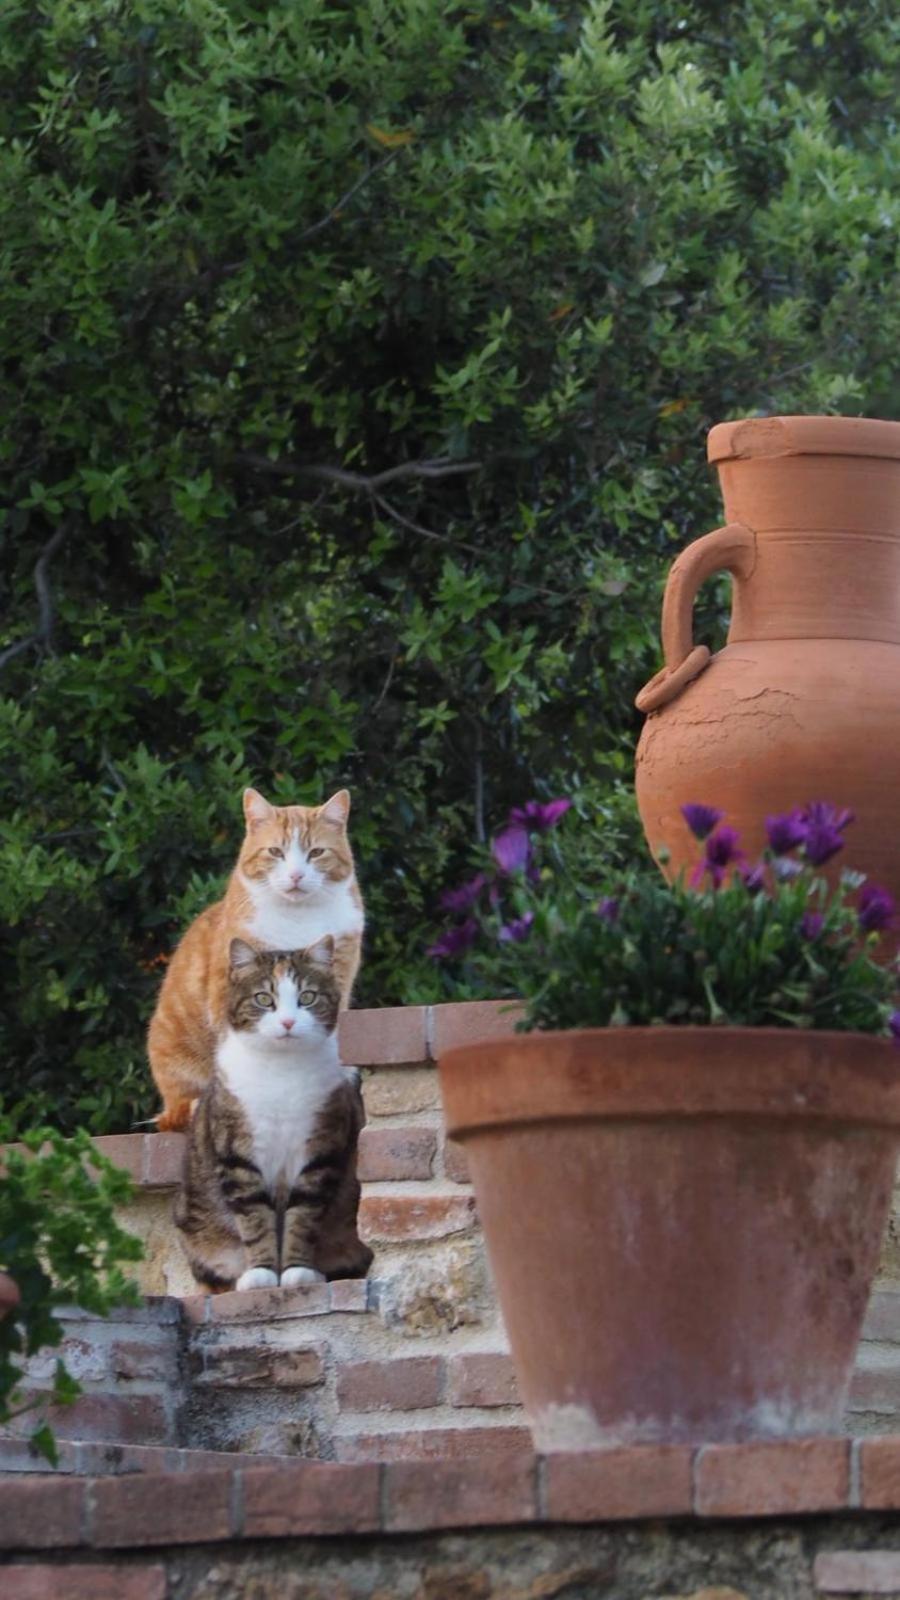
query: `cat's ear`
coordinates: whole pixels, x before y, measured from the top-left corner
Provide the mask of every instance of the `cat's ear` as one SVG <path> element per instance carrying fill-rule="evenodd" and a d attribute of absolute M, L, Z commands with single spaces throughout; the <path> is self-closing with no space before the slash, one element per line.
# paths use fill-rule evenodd
<path fill-rule="evenodd" d="M 270 819 L 273 813 L 274 809 L 259 792 L 251 788 L 246 788 L 243 795 L 243 808 L 247 827 L 251 830 Z"/>
<path fill-rule="evenodd" d="M 350 795 L 348 790 L 341 789 L 319 808 L 319 820 L 341 827 L 345 826 L 350 812 Z"/>
<path fill-rule="evenodd" d="M 239 970 L 256 964 L 260 953 L 252 946 L 241 939 L 235 938 L 230 942 L 229 956 L 231 971 Z"/>
<path fill-rule="evenodd" d="M 324 936 L 312 946 L 306 949 L 303 953 L 304 960 L 317 967 L 327 969 L 333 965 L 335 942 L 333 936 L 329 934 Z"/>

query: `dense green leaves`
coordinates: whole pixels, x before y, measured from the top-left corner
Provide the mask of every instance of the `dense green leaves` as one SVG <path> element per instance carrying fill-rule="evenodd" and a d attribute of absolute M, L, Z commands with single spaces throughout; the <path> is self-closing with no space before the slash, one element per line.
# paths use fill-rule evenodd
<path fill-rule="evenodd" d="M 84 1130 L 68 1141 L 50 1128 L 37 1128 L 25 1136 L 25 1148 L 6 1147 L 0 1185 L 0 1270 L 9 1271 L 21 1294 L 18 1306 L 0 1322 L 0 1423 L 35 1409 L 33 1400 L 19 1390 L 26 1359 L 45 1347 L 58 1347 L 64 1331 L 54 1314 L 55 1308 L 76 1305 L 96 1314 L 104 1314 L 119 1303 L 137 1303 L 137 1291 L 124 1275 L 123 1265 L 141 1259 L 141 1243 L 119 1228 L 113 1208 L 129 1198 L 132 1186 L 127 1176 L 98 1154 Z M 62 1361 L 57 1361 L 49 1393 L 54 1404 L 66 1404 L 81 1392 Z M 32 1434 L 33 1447 L 55 1462 L 53 1434 L 42 1421 Z M 7 1118 L 0 1118 L 0 1142 L 9 1141 L 14 1130 Z"/>
<path fill-rule="evenodd" d="M 894 115 L 900 24 L 886 0 L 824 10 L 809 0 L 712 8 L 697 0 L 504 5 L 403 0 L 330 7 L 316 1 L 8 0 L 0 37 L 0 461 L 5 491 L 0 529 L 0 856 L 3 988 L 0 1089 L 23 1113 L 117 1128 L 153 1109 L 141 1043 L 163 957 L 186 919 L 214 894 L 237 849 L 240 786 L 251 780 L 273 799 L 314 799 L 345 782 L 355 794 L 353 830 L 372 919 L 359 998 L 371 1004 L 438 996 L 446 982 L 421 955 L 439 892 L 510 804 L 536 793 L 572 792 L 603 856 L 603 814 L 631 763 L 634 691 L 655 667 L 659 581 L 673 553 L 720 518 L 702 454 L 713 421 L 759 410 L 894 413 L 898 135 Z M 720 625 L 718 594 L 700 618 L 701 636 Z"/>

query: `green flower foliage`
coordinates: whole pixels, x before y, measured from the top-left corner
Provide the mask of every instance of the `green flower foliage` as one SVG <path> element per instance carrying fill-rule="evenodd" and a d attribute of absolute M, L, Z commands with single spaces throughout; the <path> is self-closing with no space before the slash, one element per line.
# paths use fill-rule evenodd
<path fill-rule="evenodd" d="M 36 1406 L 18 1390 L 26 1357 L 59 1344 L 64 1331 L 54 1315 L 55 1307 L 76 1305 L 101 1316 L 117 1304 L 137 1304 L 138 1293 L 122 1272 L 123 1265 L 141 1259 L 141 1242 L 121 1229 L 115 1220 L 114 1207 L 130 1197 L 131 1180 L 97 1152 L 84 1130 L 68 1140 L 46 1126 L 25 1134 L 21 1148 L 6 1147 L 0 1182 L 0 1269 L 11 1274 L 20 1291 L 20 1303 L 0 1324 L 0 1425 Z M 57 1405 L 74 1400 L 81 1390 L 60 1359 L 57 1363 L 49 1398 Z M 52 1431 L 44 1420 L 32 1434 L 32 1446 L 55 1464 L 56 1454 Z M 14 1130 L 9 1119 L 0 1115 L 0 1144 L 11 1140 Z"/>
<path fill-rule="evenodd" d="M 705 3 L 383 0 L 327 8 L 317 0 L 6 1 L 0 33 L 0 441 L 0 791 L 0 1088 L 20 1117 L 121 1128 L 154 1109 L 141 1043 L 164 958 L 187 919 L 218 892 L 238 845 L 239 789 L 249 780 L 274 800 L 311 800 L 347 783 L 371 927 L 358 999 L 371 1005 L 466 993 L 421 955 L 440 885 L 462 870 L 495 816 L 524 794 L 572 793 L 581 815 L 601 821 L 628 774 L 638 725 L 632 695 L 656 667 L 660 579 L 677 549 L 721 519 L 703 454 L 704 431 L 721 418 L 763 411 L 895 413 L 898 209 L 895 94 L 900 22 L 887 0 L 825 10 L 814 1 Z M 710 591 L 697 634 L 715 640 L 724 595 Z"/>

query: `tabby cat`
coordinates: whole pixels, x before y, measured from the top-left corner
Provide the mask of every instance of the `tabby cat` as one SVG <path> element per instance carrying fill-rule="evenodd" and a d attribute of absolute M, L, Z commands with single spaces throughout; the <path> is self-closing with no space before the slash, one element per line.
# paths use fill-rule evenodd
<path fill-rule="evenodd" d="M 356 1174 L 357 1140 L 365 1119 L 357 1072 L 340 1064 L 335 1033 L 341 992 L 334 968 L 335 944 L 330 934 L 308 949 L 290 952 L 259 951 L 238 938 L 230 944 L 226 1025 L 216 1052 L 214 1070 L 190 1125 L 182 1186 L 174 1214 L 194 1277 L 210 1291 L 293 1285 L 337 1277 L 365 1277 L 373 1254 L 358 1238 L 356 1221 L 360 1189 Z"/>
<path fill-rule="evenodd" d="M 342 1008 L 347 1008 L 360 959 L 364 912 L 347 833 L 350 795 L 343 789 L 320 807 L 274 807 L 252 788 L 243 797 L 247 832 L 224 898 L 199 915 L 184 934 L 168 968 L 147 1037 L 151 1070 L 164 1104 L 156 1122 L 159 1131 L 186 1128 L 193 1105 L 210 1077 L 217 1039 L 225 1018 L 231 940 L 238 937 L 280 951 L 307 948 L 327 934 L 335 940 L 333 969 Z"/>

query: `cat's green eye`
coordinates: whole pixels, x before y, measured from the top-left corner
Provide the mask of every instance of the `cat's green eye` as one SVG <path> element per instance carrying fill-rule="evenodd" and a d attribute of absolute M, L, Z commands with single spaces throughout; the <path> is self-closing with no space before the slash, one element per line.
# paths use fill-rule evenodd
<path fill-rule="evenodd" d="M 322 856 L 325 852 L 323 847 L 315 847 L 308 851 L 307 859 L 310 860 Z"/>
<path fill-rule="evenodd" d="M 269 993 L 263 992 L 259 992 L 254 995 L 254 1000 L 257 1005 L 264 1009 L 275 1009 L 275 1000 Z"/>
<path fill-rule="evenodd" d="M 305 989 L 299 993 L 299 1000 L 300 1004 L 306 1007 L 311 1006 L 315 1001 L 317 997 L 317 991 L 310 989 Z"/>
<path fill-rule="evenodd" d="M 268 853 L 272 858 L 284 859 L 284 851 L 278 847 L 268 847 Z"/>

